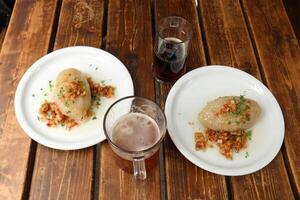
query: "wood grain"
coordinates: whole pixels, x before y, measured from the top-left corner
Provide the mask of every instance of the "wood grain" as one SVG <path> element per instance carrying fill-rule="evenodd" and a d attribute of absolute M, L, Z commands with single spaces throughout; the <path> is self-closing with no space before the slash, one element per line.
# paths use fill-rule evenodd
<path fill-rule="evenodd" d="M 3 27 L 0 31 L 0 53 L 2 48 L 2 47 L 5 36 L 7 29 L 7 27 Z"/>
<path fill-rule="evenodd" d="M 233 66 L 247 72 L 260 80 L 260 75 L 258 65 L 256 61 L 254 50 L 252 46 L 250 37 L 247 31 L 246 23 L 243 17 L 243 13 L 238 0 L 224 1 L 216 0 L 212 1 L 206 0 L 201 0 L 199 6 L 202 17 L 211 64 L 220 64 Z M 281 153 L 279 153 L 272 163 L 263 169 L 253 174 L 245 176 L 231 178 L 232 193 L 233 199 L 265 199 L 269 198 L 274 199 L 291 199 L 293 196 L 284 164 Z"/>
<path fill-rule="evenodd" d="M 150 0 L 110 0 L 108 3 L 108 17 L 106 43 L 106 49 L 118 57 L 125 65 L 128 69 L 133 79 L 136 95 L 147 97 L 154 100 L 154 82 L 151 74 L 152 52 L 151 9 Z M 114 155 L 107 142 L 101 144 L 100 166 L 101 166 L 99 181 L 100 183 L 99 199 L 160 199 L 160 188 L 159 165 L 147 172 L 147 180 L 142 183 L 138 182 L 134 182 L 133 174 L 128 173 L 121 170 L 112 159 Z"/>
<path fill-rule="evenodd" d="M 286 131 L 285 129 L 284 151 L 285 159 L 289 172 L 294 193 L 297 199 L 299 199 L 300 183 L 300 156 L 299 147 L 300 138 L 298 133 L 300 132 L 300 109 L 299 105 L 300 95 L 300 72 L 299 68 L 300 64 L 300 47 L 287 16 L 281 0 L 268 0 L 260 1 L 254 0 L 252 1 L 242 1 L 246 16 L 249 23 L 259 57 L 267 84 L 279 102 L 284 114 Z"/>
<path fill-rule="evenodd" d="M 28 67 L 37 59 L 47 53 L 57 2 L 44 0 L 39 1 L 29 0 L 25 1 L 17 0 L 15 5 L 3 44 L 0 56 L 0 114 L 0 159 L 1 163 L 0 168 L 0 199 L 21 199 L 24 194 L 25 187 L 27 189 L 26 175 L 28 168 L 30 149 L 32 142 L 21 129 L 15 117 L 13 100 L 16 87 L 20 79 Z M 19 16 L 22 12 L 22 17 Z"/>
<path fill-rule="evenodd" d="M 167 197 L 170 199 L 228 199 L 228 192 L 226 186 L 225 177 L 213 174 L 199 168 L 183 157 L 174 145 L 169 137 L 166 137 L 164 145 L 165 153 L 165 171 L 166 177 Z M 194 34 L 191 43 L 191 48 L 186 63 L 188 71 L 201 66 L 206 65 L 206 61 L 204 53 L 203 46 L 199 24 L 199 20 L 197 14 L 197 10 L 193 0 L 176 0 L 178 1 L 171 0 L 161 1 L 157 0 L 155 3 L 155 18 L 156 24 L 160 18 L 172 15 L 181 16 L 191 22 L 194 28 Z M 168 93 L 172 85 L 170 84 L 161 84 L 159 89 L 161 106 L 163 107 Z"/>
<path fill-rule="evenodd" d="M 290 21 L 292 25 L 294 31 L 297 37 L 299 44 L 300 42 L 300 17 L 299 13 L 300 7 L 300 1 L 298 0 L 284 0 L 283 2 L 287 13 Z"/>
<path fill-rule="evenodd" d="M 40 145 L 37 146 L 36 160 L 35 162 L 30 195 L 30 199 L 43 199 L 47 198 L 52 199 L 91 199 L 93 194 L 93 170 L 94 146 L 86 149 L 73 151 L 63 151 L 51 149 Z M 58 24 L 58 28 L 55 40 L 54 50 L 68 46 L 81 45 L 100 47 L 102 39 L 102 24 L 104 8 L 104 1 L 88 0 L 73 1 L 65 0 L 62 3 Z"/>

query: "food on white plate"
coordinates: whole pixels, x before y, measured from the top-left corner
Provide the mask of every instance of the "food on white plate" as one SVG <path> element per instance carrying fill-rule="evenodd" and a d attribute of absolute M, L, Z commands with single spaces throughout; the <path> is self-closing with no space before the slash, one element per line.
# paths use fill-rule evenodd
<path fill-rule="evenodd" d="M 228 131 L 232 131 L 244 129 L 248 129 L 253 126 L 259 117 L 261 113 L 261 109 L 257 102 L 253 100 L 245 98 L 244 96 L 223 96 L 225 97 L 220 97 L 214 100 L 209 102 L 206 106 L 199 114 L 199 119 L 202 125 L 210 129 L 219 131 L 223 130 Z"/>
<path fill-rule="evenodd" d="M 97 109 L 100 105 L 100 97 L 104 97 L 109 98 L 113 97 L 115 93 L 115 87 L 108 85 L 104 85 L 104 83 L 96 83 L 89 77 L 87 77 L 78 70 L 73 68 L 69 68 L 64 70 L 60 72 L 56 79 L 52 96 L 54 101 L 44 101 L 41 106 L 39 110 L 39 114 L 38 118 L 42 121 L 47 123 L 45 124 L 50 127 L 54 127 L 58 125 L 64 126 L 70 129 L 75 126 L 78 125 L 92 117 L 92 119 L 96 119 L 95 113 L 91 110 L 96 107 Z"/>
<path fill-rule="evenodd" d="M 55 82 L 53 97 L 55 102 L 62 113 L 63 114 L 75 120 L 81 120 L 85 118 L 91 105 L 91 93 L 89 84 L 85 76 L 79 71 L 70 67 L 69 69 L 66 69 L 59 73 Z"/>
<path fill-rule="evenodd" d="M 251 130 L 246 130 L 253 126 L 259 118 L 261 113 L 261 109 L 257 102 L 253 100 L 248 99 L 241 95 L 242 96 L 228 96 L 220 97 L 214 100 L 209 102 L 206 106 L 199 114 L 199 119 L 200 123 L 207 129 L 203 132 L 194 132 L 195 148 L 197 150 L 204 150 L 208 147 L 212 147 L 217 146 L 219 149 L 221 154 L 225 156 L 228 159 L 233 159 L 233 152 L 238 153 L 241 149 L 245 149 L 249 140 L 251 140 L 252 132 Z M 246 152 L 246 158 L 250 155 Z"/>

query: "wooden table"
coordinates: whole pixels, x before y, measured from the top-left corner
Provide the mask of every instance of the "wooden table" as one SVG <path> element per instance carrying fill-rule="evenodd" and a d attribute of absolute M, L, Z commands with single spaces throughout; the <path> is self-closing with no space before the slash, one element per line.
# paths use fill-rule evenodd
<path fill-rule="evenodd" d="M 3 43 L 0 56 L 0 199 L 112 199 L 264 199 L 299 199 L 300 183 L 300 106 L 300 47 L 281 0 L 185 0 L 17 0 L 11 18 Z M 284 144 L 276 157 L 268 166 L 253 174 L 237 177 L 227 177 L 213 174 L 195 166 L 181 155 L 167 136 L 160 153 L 160 164 L 153 170 L 149 172 L 147 181 L 137 184 L 132 181 L 132 175 L 121 171 L 111 159 L 112 151 L 106 142 L 82 150 L 72 151 L 61 151 L 48 148 L 34 142 L 23 132 L 18 123 L 14 111 L 14 95 L 17 84 L 28 67 L 37 59 L 54 50 L 68 46 L 81 45 L 93 46 L 104 49 L 117 57 L 128 67 L 135 85 L 135 94 L 153 99 L 163 107 L 166 97 L 171 86 L 155 82 L 151 74 L 151 66 L 153 58 L 153 38 L 155 31 L 155 24 L 159 19 L 171 15 L 182 16 L 192 23 L 195 30 L 187 63 L 188 71 L 205 65 L 216 64 L 229 65 L 243 70 L 263 81 L 278 99 L 284 114 L 286 130 Z"/>

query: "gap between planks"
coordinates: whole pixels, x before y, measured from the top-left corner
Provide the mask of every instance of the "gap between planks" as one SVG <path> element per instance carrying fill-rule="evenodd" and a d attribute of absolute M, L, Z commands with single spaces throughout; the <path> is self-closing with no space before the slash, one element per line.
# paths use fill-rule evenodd
<path fill-rule="evenodd" d="M 101 145 L 103 144 L 99 143 L 95 146 L 94 152 L 95 150 L 94 157 L 94 162 L 93 182 L 93 186 L 92 199 L 94 200 L 98 200 L 99 198 L 99 193 L 100 183 L 99 178 L 101 175 L 101 170 L 100 172 L 101 166 Z M 108 6 L 109 0 L 104 0 L 103 21 L 102 19 L 102 43 L 101 47 L 102 49 L 106 49 L 106 42 L 107 28 L 108 10 Z"/>
<path fill-rule="evenodd" d="M 31 184 L 32 179 L 33 175 L 34 168 L 36 155 L 37 146 L 37 142 L 33 140 L 32 140 L 30 145 L 30 149 L 28 161 L 28 165 L 27 163 L 28 168 L 26 174 L 24 187 L 23 191 L 24 191 L 22 195 L 22 199 L 29 199 L 30 196 Z M 47 52 L 49 52 L 48 53 L 52 51 L 54 46 L 55 38 L 57 32 L 57 28 L 59 19 L 62 2 L 62 0 L 58 0 L 57 2 L 54 19 L 52 26 L 52 32 L 51 32 L 49 44 Z"/>

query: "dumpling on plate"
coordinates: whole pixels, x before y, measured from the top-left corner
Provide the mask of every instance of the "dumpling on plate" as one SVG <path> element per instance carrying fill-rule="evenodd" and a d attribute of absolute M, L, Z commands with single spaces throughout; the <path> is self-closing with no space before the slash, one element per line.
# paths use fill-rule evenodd
<path fill-rule="evenodd" d="M 73 68 L 69 68 L 64 70 L 60 72 L 56 80 L 54 88 L 54 100 L 63 114 L 75 120 L 81 120 L 85 118 L 91 105 L 91 93 L 89 84 L 87 80 L 83 74 L 79 71 Z"/>
<path fill-rule="evenodd" d="M 210 129 L 218 131 L 227 131 L 244 130 L 248 129 L 253 126 L 259 117 L 261 113 L 261 109 L 257 102 L 253 100 L 245 98 L 244 96 L 223 96 L 225 97 L 220 97 L 214 100 L 209 102 L 206 106 L 199 114 L 199 119 L 203 126 Z"/>

